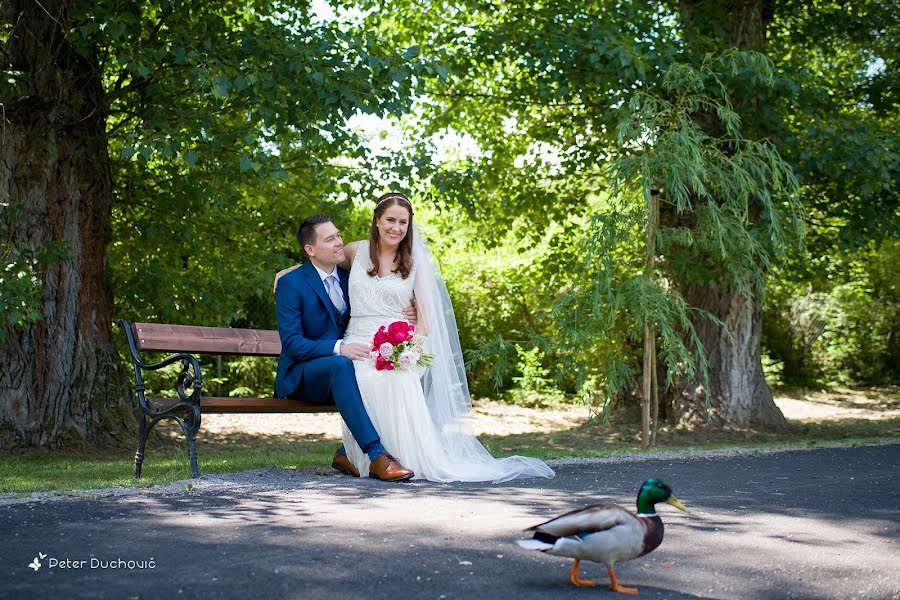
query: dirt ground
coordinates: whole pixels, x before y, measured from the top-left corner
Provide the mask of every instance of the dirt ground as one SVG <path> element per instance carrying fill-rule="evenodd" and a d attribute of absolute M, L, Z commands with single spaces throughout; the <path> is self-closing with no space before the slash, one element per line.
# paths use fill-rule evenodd
<path fill-rule="evenodd" d="M 893 388 L 862 390 L 837 389 L 829 391 L 789 390 L 775 392 L 775 401 L 792 425 L 835 423 L 848 420 L 873 420 L 878 421 L 900 419 L 900 390 Z M 474 406 L 475 428 L 477 435 L 501 438 L 531 434 L 540 437 L 563 431 L 594 430 L 601 426 L 595 421 L 591 422 L 588 407 L 581 405 L 564 405 L 547 408 L 531 408 L 494 401 L 476 401 Z M 240 415 L 203 415 L 203 428 L 207 435 L 212 434 L 216 437 L 237 434 L 248 436 L 289 434 L 295 436 L 318 436 L 337 439 L 341 437 L 341 420 L 335 412 L 314 414 Z M 623 427 L 606 425 L 605 428 L 610 435 Z M 678 437 L 680 443 L 690 443 L 683 432 Z M 613 435 L 621 442 L 632 437 Z"/>

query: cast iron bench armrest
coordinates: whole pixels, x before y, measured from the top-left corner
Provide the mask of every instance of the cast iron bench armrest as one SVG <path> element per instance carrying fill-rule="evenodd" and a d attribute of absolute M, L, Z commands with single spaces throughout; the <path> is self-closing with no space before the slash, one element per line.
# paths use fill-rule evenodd
<path fill-rule="evenodd" d="M 119 320 L 118 324 L 124 329 L 128 343 L 135 375 L 136 385 L 136 391 L 142 409 L 151 410 L 144 396 L 145 388 L 141 371 L 154 371 L 178 362 L 182 362 L 182 370 L 176 379 L 176 390 L 181 401 L 199 405 L 202 385 L 202 379 L 199 361 L 191 354 L 182 352 L 168 357 L 157 363 L 148 363 L 143 360 L 139 353 L 133 333 L 132 327 L 126 320 Z M 193 387 L 193 391 L 188 397 L 185 387 Z"/>

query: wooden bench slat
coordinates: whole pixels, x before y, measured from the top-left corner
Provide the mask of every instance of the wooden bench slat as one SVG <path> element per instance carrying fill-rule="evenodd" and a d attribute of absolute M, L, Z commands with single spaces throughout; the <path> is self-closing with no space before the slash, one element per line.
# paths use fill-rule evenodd
<path fill-rule="evenodd" d="M 274 398 L 201 397 L 201 412 L 205 414 L 256 413 L 297 413 L 336 412 L 335 404 L 323 404 L 291 399 Z M 147 400 L 158 407 L 167 406 L 175 403 L 179 400 L 174 398 L 151 398 Z"/>
<path fill-rule="evenodd" d="M 247 329 L 144 323 L 136 323 L 131 326 L 138 349 L 142 351 L 158 351 L 209 354 L 230 354 L 264 356 L 278 356 L 281 352 L 280 338 L 277 331 Z"/>

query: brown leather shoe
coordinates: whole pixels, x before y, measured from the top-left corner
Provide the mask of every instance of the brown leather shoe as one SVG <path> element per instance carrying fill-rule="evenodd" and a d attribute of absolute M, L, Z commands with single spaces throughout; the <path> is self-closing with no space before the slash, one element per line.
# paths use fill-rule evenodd
<path fill-rule="evenodd" d="M 332 465 L 333 468 L 339 471 L 354 477 L 360 477 L 360 473 L 347 456 L 342 454 L 338 451 L 336 451 L 333 458 Z"/>
<path fill-rule="evenodd" d="M 385 452 L 369 465 L 369 477 L 385 481 L 396 482 L 410 480 L 414 475 L 413 471 L 402 466 L 399 461 L 387 452 Z"/>

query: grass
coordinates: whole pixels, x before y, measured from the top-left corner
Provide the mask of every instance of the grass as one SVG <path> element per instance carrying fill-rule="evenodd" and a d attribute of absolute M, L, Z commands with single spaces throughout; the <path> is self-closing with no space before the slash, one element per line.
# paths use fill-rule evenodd
<path fill-rule="evenodd" d="M 121 486 L 147 488 L 190 478 L 186 445 L 174 429 L 161 427 L 164 433 L 148 443 L 142 479 L 133 479 L 133 449 L 86 450 L 48 453 L 33 451 L 3 455 L 0 459 L 0 492 L 21 495 L 42 491 L 71 491 Z M 775 433 L 746 430 L 690 430 L 670 426 L 661 428 L 653 452 L 685 452 L 729 448 L 761 449 L 766 448 L 803 447 L 837 443 L 852 445 L 900 440 L 900 417 L 873 419 L 851 419 L 793 422 L 787 432 Z M 292 469 L 306 467 L 319 467 L 327 469 L 339 440 L 325 435 L 273 434 L 215 434 L 201 430 L 198 445 L 201 473 L 206 475 L 262 468 Z M 641 453 L 636 425 L 629 420 L 615 421 L 608 423 L 589 421 L 548 432 L 530 432 L 511 435 L 483 435 L 479 438 L 496 457 L 520 454 L 547 459 L 570 457 L 605 457 Z M 875 396 L 883 411 L 898 405 L 896 389 Z"/>
<path fill-rule="evenodd" d="M 496 440 L 505 446 L 502 450 L 497 450 L 495 445 L 489 441 L 485 445 L 497 457 L 515 454 L 522 454 L 547 460 L 563 458 L 599 458 L 629 455 L 669 453 L 684 453 L 726 449 L 760 449 L 803 448 L 833 444 L 852 446 L 898 441 L 898 434 L 894 433 L 889 435 L 856 437 L 821 438 L 817 437 L 789 438 L 777 441 L 730 442 L 726 441 L 671 445 L 658 445 L 643 451 L 638 444 L 630 445 L 584 448 L 572 451 L 557 447 L 546 447 L 539 444 L 517 444 L 513 451 L 504 439 Z M 506 451 L 508 447 L 511 451 Z"/>
<path fill-rule="evenodd" d="M 648 452 L 683 452 L 731 448 L 766 448 L 809 447 L 821 444 L 839 444 L 855 445 L 900 440 L 900 418 L 872 421 L 855 420 L 793 424 L 787 432 L 771 433 L 748 430 L 716 431 L 695 430 L 691 431 L 665 427 L 659 431 L 656 445 Z M 521 454 L 547 459 L 571 457 L 602 457 L 642 453 L 637 435 L 633 426 L 626 430 L 621 426 L 589 423 L 579 427 L 546 434 L 528 434 L 505 436 L 484 436 L 480 439 L 492 453 L 498 456 Z"/>
<path fill-rule="evenodd" d="M 20 495 L 40 491 L 59 491 L 104 488 L 117 486 L 147 488 L 189 478 L 190 470 L 186 446 L 173 446 L 169 441 L 148 443 L 141 479 L 133 478 L 133 451 L 112 449 L 101 455 L 93 451 L 60 453 L 45 453 L 33 451 L 0 457 L 0 470 L 3 474 L 0 491 Z M 294 468 L 329 465 L 336 443 L 319 439 L 305 442 L 293 440 L 279 444 L 264 444 L 251 450 L 241 446 L 226 448 L 207 448 L 205 453 L 202 443 L 199 448 L 201 473 L 205 475 L 241 471 L 259 468 Z"/>

